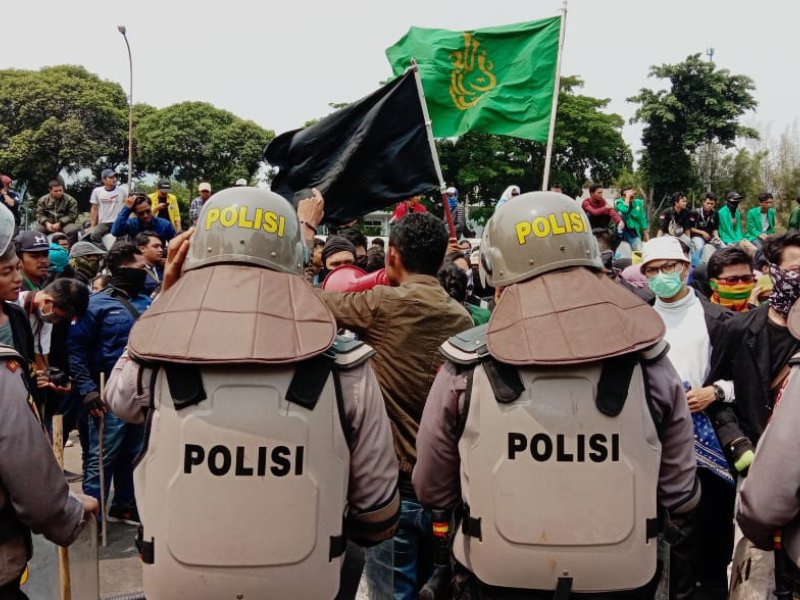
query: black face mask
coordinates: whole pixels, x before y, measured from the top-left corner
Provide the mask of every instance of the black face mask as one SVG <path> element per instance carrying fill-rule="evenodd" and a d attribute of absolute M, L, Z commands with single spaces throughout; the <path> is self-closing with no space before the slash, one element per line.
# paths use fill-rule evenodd
<path fill-rule="evenodd" d="M 110 282 L 112 286 L 125 292 L 131 297 L 138 295 L 144 290 L 145 281 L 147 273 L 144 269 L 127 267 L 125 268 L 120 268 L 117 273 L 113 274 Z"/>

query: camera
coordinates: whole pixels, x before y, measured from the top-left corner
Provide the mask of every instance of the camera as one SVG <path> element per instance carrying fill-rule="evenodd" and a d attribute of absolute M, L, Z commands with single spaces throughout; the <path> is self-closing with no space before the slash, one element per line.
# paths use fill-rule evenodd
<path fill-rule="evenodd" d="M 53 384 L 58 387 L 67 387 L 70 383 L 70 376 L 59 368 L 51 367 L 45 370 L 44 374 L 49 380 Z"/>

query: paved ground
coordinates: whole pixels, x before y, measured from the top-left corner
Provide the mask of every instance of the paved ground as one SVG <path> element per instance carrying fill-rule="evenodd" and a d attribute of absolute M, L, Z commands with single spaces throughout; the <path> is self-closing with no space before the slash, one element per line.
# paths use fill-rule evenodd
<path fill-rule="evenodd" d="M 134 543 L 136 527 L 121 523 L 108 523 L 107 536 L 108 547 L 104 548 L 98 542 L 99 566 L 100 598 L 105 598 L 121 594 L 141 591 L 142 587 L 141 565 Z M 71 437 L 75 445 L 65 448 L 65 468 L 75 473 L 81 473 L 81 451 L 77 435 L 74 431 Z M 76 493 L 81 491 L 81 481 L 69 485 Z"/>

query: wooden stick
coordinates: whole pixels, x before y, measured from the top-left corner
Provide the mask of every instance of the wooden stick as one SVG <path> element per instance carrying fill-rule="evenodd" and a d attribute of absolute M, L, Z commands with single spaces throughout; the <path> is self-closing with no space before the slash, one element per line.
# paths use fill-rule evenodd
<path fill-rule="evenodd" d="M 61 600 L 71 600 L 71 581 L 69 552 L 67 547 L 58 546 L 59 569 L 60 575 L 60 596 Z M 59 414 L 55 414 L 52 419 L 53 437 L 53 448 L 56 460 L 63 472 L 64 465 L 63 448 L 63 416 Z"/>
<path fill-rule="evenodd" d="M 98 452 L 100 492 L 101 530 L 101 542 L 103 548 L 107 547 L 107 524 L 106 509 L 105 486 L 104 453 L 104 418 L 105 414 L 101 413 L 99 420 L 99 441 Z M 99 380 L 100 386 L 100 398 L 104 403 L 105 379 L 105 375 L 101 371 Z"/>

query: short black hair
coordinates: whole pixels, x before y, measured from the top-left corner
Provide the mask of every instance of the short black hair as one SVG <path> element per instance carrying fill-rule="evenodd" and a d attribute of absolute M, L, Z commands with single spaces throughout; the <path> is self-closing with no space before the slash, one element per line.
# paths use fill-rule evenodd
<path fill-rule="evenodd" d="M 384 249 L 385 245 L 385 244 L 384 240 L 380 237 L 377 237 L 373 238 L 371 243 L 372 245 L 376 245 Z"/>
<path fill-rule="evenodd" d="M 135 193 L 134 195 L 135 197 L 132 209 L 134 209 L 139 206 L 145 203 L 152 206 L 152 202 L 148 196 L 142 193 Z"/>
<path fill-rule="evenodd" d="M 732 246 L 720 249 L 713 253 L 708 262 L 707 270 L 708 278 L 718 278 L 721 273 L 726 266 L 742 264 L 747 264 L 752 270 L 752 258 L 744 251 L 737 247 Z"/>
<path fill-rule="evenodd" d="M 792 231 L 777 235 L 768 236 L 764 241 L 762 246 L 762 250 L 767 260 L 771 263 L 777 265 L 781 262 L 783 250 L 789 246 L 795 246 L 800 248 L 800 231 Z"/>
<path fill-rule="evenodd" d="M 160 240 L 160 236 L 156 233 L 152 231 L 145 231 L 137 234 L 134 241 L 137 247 L 142 247 L 147 246 L 150 242 L 150 238 L 156 238 Z"/>
<path fill-rule="evenodd" d="M 681 198 L 687 197 L 685 193 L 681 191 L 672 194 L 671 199 L 671 205 L 674 207 Z"/>
<path fill-rule="evenodd" d="M 82 282 L 76 279 L 66 278 L 60 278 L 55 280 L 44 288 L 43 292 L 52 296 L 54 306 L 68 313 L 74 317 L 83 317 L 86 313 L 88 307 L 89 297 L 89 288 Z"/>
<path fill-rule="evenodd" d="M 107 268 L 111 271 L 112 275 L 117 273 L 121 268 L 125 268 L 135 262 L 135 256 L 143 254 L 138 246 L 132 242 L 126 241 L 117 241 L 112 246 L 105 258 Z"/>
<path fill-rule="evenodd" d="M 441 266 L 448 244 L 448 234 L 447 229 L 442 221 L 428 212 L 408 214 L 398 221 L 392 229 L 389 239 L 389 247 L 397 250 L 405 269 L 410 273 L 435 276 Z"/>
<path fill-rule="evenodd" d="M 367 246 L 367 238 L 362 232 L 352 227 L 341 228 L 337 233 L 337 235 L 348 239 L 356 248 L 361 247 L 366 250 Z"/>
<path fill-rule="evenodd" d="M 766 191 L 759 194 L 758 197 L 759 202 L 762 202 L 773 199 L 773 195 L 769 192 L 766 192 Z"/>
<path fill-rule="evenodd" d="M 60 180 L 56 179 L 52 179 L 48 184 L 48 189 L 51 190 L 56 187 L 63 187 L 63 183 Z"/>
<path fill-rule="evenodd" d="M 466 273 L 453 262 L 446 262 L 436 274 L 440 284 L 451 297 L 458 302 L 463 304 L 467 297 L 467 287 L 468 279 Z"/>
<path fill-rule="evenodd" d="M 589 186 L 589 193 L 592 194 L 598 189 L 600 189 L 604 186 L 601 185 L 603 184 L 595 183 Z"/>
<path fill-rule="evenodd" d="M 320 238 L 316 237 L 313 240 L 313 249 L 315 249 L 319 247 L 324 247 L 326 241 Z"/>
<path fill-rule="evenodd" d="M 713 200 L 716 204 L 717 198 L 717 197 L 715 193 L 711 192 L 707 192 L 704 199 L 707 200 Z"/>
<path fill-rule="evenodd" d="M 377 246 L 371 246 L 367 251 L 367 261 L 365 269 L 368 273 L 371 273 L 385 267 L 385 253 L 383 247 Z"/>

